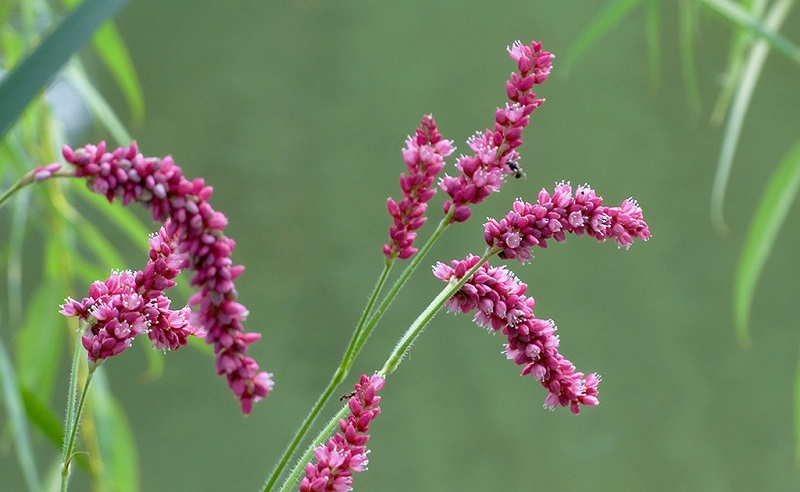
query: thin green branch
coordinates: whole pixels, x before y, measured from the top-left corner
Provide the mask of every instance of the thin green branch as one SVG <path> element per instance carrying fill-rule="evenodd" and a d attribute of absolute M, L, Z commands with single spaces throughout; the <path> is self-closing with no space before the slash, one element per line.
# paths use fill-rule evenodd
<path fill-rule="evenodd" d="M 770 44 L 763 39 L 754 44 L 747 58 L 741 80 L 733 102 L 726 126 L 712 189 L 711 204 L 711 216 L 714 227 L 721 233 L 725 233 L 727 229 L 724 218 L 724 197 L 734 157 L 748 107 L 770 48 Z M 767 15 L 765 21 L 767 26 L 771 29 L 778 29 L 786 18 L 794 0 L 778 0 Z"/>
<path fill-rule="evenodd" d="M 128 0 L 86 0 L 66 17 L 49 36 L 43 40 L 31 54 L 12 72 L 0 83 L 0 136 L 4 135 L 35 96 L 67 62 L 72 54 L 82 47 L 90 38 L 93 32 L 108 19 L 115 15 Z"/>
<path fill-rule="evenodd" d="M 25 417 L 25 412 L 21 390 L 17 382 L 17 377 L 9 355 L 1 338 L 0 339 L 0 386 L 2 386 L 2 394 L 9 420 L 11 432 L 15 450 L 25 482 L 29 490 L 33 491 L 42 490 L 38 475 L 35 459 L 33 452 L 33 447 L 28 428 L 28 423 Z"/>
<path fill-rule="evenodd" d="M 76 349 L 73 356 L 73 360 L 70 378 L 70 390 L 67 407 L 64 444 L 62 448 L 61 491 L 66 492 L 68 485 L 70 466 L 74 453 L 75 443 L 82 413 L 85 405 L 88 388 L 95 370 L 97 366 L 91 367 L 88 373 L 81 392 L 79 401 L 75 404 L 77 394 L 79 369 L 83 354 L 80 336 L 76 342 Z"/>
<path fill-rule="evenodd" d="M 376 285 L 359 322 L 353 334 L 347 349 L 339 366 L 325 389 L 316 402 L 296 433 L 293 439 L 285 451 L 266 482 L 263 491 L 269 491 L 274 486 L 300 442 L 304 439 L 309 429 L 336 388 L 346 377 L 354 359 L 357 354 L 356 343 L 364 328 L 365 322 L 384 284 L 393 265 L 392 261 L 387 261 L 384 269 Z"/>
<path fill-rule="evenodd" d="M 410 348 L 436 313 L 442 308 L 448 299 L 452 297 L 492 255 L 496 254 L 500 250 L 494 249 L 487 249 L 480 261 L 461 278 L 456 282 L 449 283 L 417 317 L 394 348 L 383 367 L 378 373 L 383 376 L 387 376 L 395 371 Z M 315 448 L 326 438 L 331 434 L 341 418 L 349 411 L 349 405 L 344 405 L 312 442 L 297 462 L 289 476 L 280 489 L 283 492 L 290 490 L 299 480 L 305 464 L 309 462 Z"/>
<path fill-rule="evenodd" d="M 764 39 L 777 51 L 783 54 L 796 63 L 800 64 L 800 48 L 795 44 L 778 32 L 776 28 L 758 18 L 753 16 L 738 4 L 728 0 L 703 0 L 703 3 L 720 14 L 727 19 L 732 22 L 748 29 Z M 777 4 L 773 9 L 777 8 Z"/>
<path fill-rule="evenodd" d="M 425 244 L 421 247 L 377 308 L 371 313 L 372 308 L 387 278 L 394 261 L 387 260 L 385 268 L 362 315 L 340 364 L 327 386 L 300 427 L 266 482 L 263 491 L 268 492 L 276 484 L 286 465 L 299 444 L 306 435 L 312 424 L 339 384 L 345 379 L 357 356 L 374 328 L 402 287 L 430 249 L 450 223 L 453 211 L 451 210 L 440 222 L 437 228 Z"/>
<path fill-rule="evenodd" d="M 4 192 L 0 196 L 0 208 L 12 196 L 21 189 L 30 184 L 36 182 L 34 171 L 30 171 L 25 174 L 16 182 Z M 74 172 L 61 170 L 53 173 L 51 177 L 75 177 Z"/>
<path fill-rule="evenodd" d="M 361 349 L 372 330 L 396 296 L 407 280 L 424 258 L 430 249 L 451 223 L 455 207 L 451 207 L 451 211 L 442 218 L 436 229 L 428 240 L 420 249 L 403 272 L 370 318 L 357 343 L 357 351 Z"/>

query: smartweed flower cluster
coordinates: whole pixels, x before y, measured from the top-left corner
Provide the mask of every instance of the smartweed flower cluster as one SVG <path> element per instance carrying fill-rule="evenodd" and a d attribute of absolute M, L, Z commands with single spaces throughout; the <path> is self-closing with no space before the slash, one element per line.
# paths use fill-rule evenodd
<path fill-rule="evenodd" d="M 546 389 L 545 408 L 567 407 L 576 415 L 584 407 L 598 406 L 600 375 L 581 372 L 561 354 L 561 340 L 554 321 L 536 318 L 530 288 L 505 266 L 491 266 L 491 257 L 528 263 L 533 258 L 533 248 L 564 241 L 569 234 L 590 236 L 601 242 L 611 239 L 621 248 L 629 248 L 635 239 L 647 240 L 651 235 L 639 204 L 630 197 L 617 206 L 607 206 L 591 187 L 558 183 L 552 193 L 542 188 L 535 201 L 515 200 L 506 216 L 483 223 L 484 253 L 433 265 L 433 275 L 447 285 L 410 325 L 382 367 L 371 375 L 361 375 L 352 392 L 341 397 L 345 404 L 306 449 L 289 473 L 289 461 L 307 437 L 321 410 L 347 376 L 351 365 L 393 300 L 434 243 L 451 226 L 468 221 L 475 207 L 500 189 L 509 176 L 520 177 L 522 133 L 543 101 L 533 90 L 546 81 L 552 69 L 553 56 L 538 43 L 515 43 L 507 49 L 516 66 L 505 86 L 506 103 L 495 111 L 493 126 L 468 139 L 469 154 L 457 157 L 453 174 L 443 173 L 446 159 L 456 150 L 451 140 L 443 138 L 432 115 L 425 115 L 413 135 L 408 137 L 400 154 L 407 170 L 400 177 L 401 198 L 386 200 L 392 221 L 383 251 L 385 266 L 337 370 L 267 480 L 263 490 L 272 490 L 283 475 L 283 491 L 297 486 L 302 491 L 349 491 L 353 486 L 353 473 L 366 470 L 370 426 L 379 414 L 381 398 L 377 394 L 438 310 L 445 306 L 452 312 L 471 313 L 476 324 L 506 337 L 504 354 L 522 368 L 522 375 L 534 378 Z M 200 178 L 188 180 L 171 157 L 143 157 L 135 143 L 109 151 L 104 142 L 75 149 L 64 145 L 62 155 L 71 168 L 65 170 L 60 163 L 36 167 L 19 181 L 22 185 L 55 177 L 77 177 L 110 202 L 140 203 L 163 225 L 149 240 L 149 258 L 141 271 L 114 271 L 105 281 L 95 281 L 80 301 L 68 298 L 60 308 L 63 316 L 79 318 L 82 328 L 81 341 L 92 372 L 105 361 L 124 352 L 136 336 L 147 336 L 157 350 L 176 350 L 195 335 L 214 347 L 217 374 L 224 375 L 244 414 L 251 413 L 254 403 L 268 396 L 274 385 L 272 376 L 247 354 L 249 345 L 261 338 L 259 333 L 244 331 L 243 323 L 249 311 L 237 301 L 235 281 L 244 270 L 230 259 L 236 243 L 224 233 L 228 218 L 209 204 L 213 189 Z M 416 246 L 418 232 L 427 220 L 428 204 L 439 188 L 446 194 L 441 220 L 424 245 Z M 187 306 L 174 309 L 166 292 L 185 268 L 194 272 L 190 282 L 196 289 Z M 70 437 L 65 447 L 64 488 L 81 407 L 68 418 Z M 391 289 L 383 295 L 383 287 L 395 263 L 406 265 Z"/>

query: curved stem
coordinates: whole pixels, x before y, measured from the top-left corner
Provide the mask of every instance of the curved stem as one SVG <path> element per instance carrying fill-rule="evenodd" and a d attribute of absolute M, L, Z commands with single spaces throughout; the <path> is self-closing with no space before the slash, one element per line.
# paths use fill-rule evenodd
<path fill-rule="evenodd" d="M 394 259 L 390 260 L 386 259 L 385 267 L 371 296 L 354 333 L 351 338 L 340 367 L 345 367 L 348 371 L 363 344 L 357 344 L 362 337 L 362 333 L 366 331 L 368 335 L 374 325 L 370 326 L 365 329 L 365 324 L 370 314 L 379 294 L 383 287 L 394 264 Z"/>
<path fill-rule="evenodd" d="M 0 207 L 16 192 L 28 185 L 36 181 L 34 172 L 30 171 L 24 175 L 8 189 L 0 195 Z M 71 171 L 58 171 L 53 173 L 51 177 L 74 177 L 74 173 Z"/>
<path fill-rule="evenodd" d="M 357 354 L 356 343 L 362 332 L 369 314 L 384 284 L 393 265 L 393 261 L 387 260 L 383 271 L 376 285 L 353 335 L 341 362 L 324 391 L 317 400 L 309 413 L 297 431 L 292 441 L 284 452 L 280 460 L 273 470 L 263 489 L 265 492 L 270 490 L 275 484 L 295 450 L 307 433 L 309 429 L 337 386 L 344 380 L 348 373 L 354 359 Z"/>
<path fill-rule="evenodd" d="M 487 250 L 476 265 L 457 281 L 449 283 L 418 316 L 395 347 L 383 367 L 378 373 L 385 377 L 395 371 L 410 347 L 418 337 L 436 313 L 472 276 L 490 257 L 497 253 L 499 249 L 492 248 Z M 304 470 L 304 464 L 309 462 L 315 448 L 320 445 L 323 440 L 331 434 L 341 418 L 348 412 L 349 407 L 346 403 L 328 423 L 299 459 L 289 476 L 280 488 L 281 492 L 287 491 L 299 481 L 300 475 Z"/>
<path fill-rule="evenodd" d="M 428 240 L 420 249 L 379 305 L 370 316 L 370 312 L 383 286 L 394 263 L 394 260 L 387 260 L 386 265 L 357 326 L 346 351 L 340 364 L 327 386 L 314 405 L 311 411 L 301 425 L 290 444 L 284 452 L 280 460 L 273 470 L 264 487 L 264 492 L 270 491 L 277 481 L 291 457 L 337 386 L 345 379 L 355 359 L 374 328 L 394 298 L 435 242 L 441 235 L 450 223 L 453 213 L 452 209 L 440 222 L 436 229 Z M 333 421 L 338 423 L 338 418 Z"/>
<path fill-rule="evenodd" d="M 322 431 L 318 435 L 310 445 L 298 461 L 288 478 L 286 479 L 281 487 L 280 492 L 286 492 L 292 488 L 300 479 L 300 475 L 304 470 L 304 464 L 309 462 L 315 448 L 328 436 L 332 434 L 334 430 L 338 425 L 340 419 L 344 418 L 349 409 L 349 405 L 345 404 L 331 419 Z"/>
<path fill-rule="evenodd" d="M 397 280 L 389 292 L 370 318 L 357 343 L 357 347 L 356 354 L 362 348 L 372 330 L 412 273 L 414 272 L 432 246 L 438 239 L 450 224 L 454 209 L 451 207 L 451 211 L 442 219 L 429 239 L 421 248 Z"/>
<path fill-rule="evenodd" d="M 95 370 L 97 366 L 93 366 L 89 371 L 83 386 L 79 401 L 76 407 L 72 407 L 75 400 L 75 395 L 71 393 L 68 404 L 67 429 L 69 434 L 62 451 L 62 458 L 63 462 L 61 472 L 61 491 L 66 492 L 68 486 L 69 470 L 74 453 L 75 442 L 83 409 L 85 408 L 86 397 L 88 393 L 88 388 Z M 80 352 L 76 350 L 76 361 Z M 77 383 L 72 387 L 77 391 Z M 73 364 L 73 368 L 77 368 L 77 364 Z M 75 373 L 73 377 L 78 376 Z M 80 347 L 80 340 L 78 344 Z"/>
<path fill-rule="evenodd" d="M 438 311 L 472 276 L 490 257 L 498 252 L 498 249 L 488 249 L 479 261 L 456 282 L 450 282 L 419 315 L 409 328 L 395 347 L 383 367 L 378 373 L 383 376 L 387 376 L 395 371 L 410 347 L 417 338 L 428 323 Z"/>
<path fill-rule="evenodd" d="M 0 206 L 17 191 L 22 188 L 26 185 L 33 181 L 31 174 L 31 179 L 26 180 L 27 173 L 25 176 L 16 182 L 7 190 L 0 195 Z"/>

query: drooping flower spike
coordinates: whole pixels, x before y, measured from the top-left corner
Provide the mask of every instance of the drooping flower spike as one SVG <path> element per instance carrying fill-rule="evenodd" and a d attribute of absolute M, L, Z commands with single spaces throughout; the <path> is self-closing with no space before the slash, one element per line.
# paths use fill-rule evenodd
<path fill-rule="evenodd" d="M 136 143 L 107 152 L 105 144 L 88 145 L 76 150 L 64 145 L 63 154 L 66 160 L 75 166 L 75 176 L 85 178 L 90 189 L 105 196 L 110 202 L 120 198 L 124 206 L 135 200 L 151 210 L 154 219 L 165 223 L 165 235 L 177 238 L 177 253 L 195 273 L 190 283 L 200 288 L 190 299 L 190 305 L 198 306 L 200 310 L 191 312 L 190 325 L 204 329 L 206 342 L 215 347 L 217 374 L 225 374 L 229 386 L 240 401 L 242 410 L 246 414 L 251 411 L 253 403 L 265 397 L 274 385 L 270 374 L 259 370 L 259 366 L 247 353 L 247 347 L 261 337 L 259 333 L 244 333 L 242 323 L 248 312 L 245 307 L 236 301 L 238 295 L 233 281 L 244 271 L 241 265 L 233 265 L 230 256 L 236 243 L 222 233 L 227 224 L 225 215 L 214 210 L 208 202 L 213 190 L 199 178 L 189 181 L 170 156 L 162 158 L 144 157 L 138 151 Z"/>
<path fill-rule="evenodd" d="M 427 220 L 424 214 L 427 208 L 427 202 L 432 198 L 436 191 L 433 187 L 434 180 L 444 166 L 444 158 L 450 155 L 454 148 L 451 141 L 441 138 L 432 115 L 425 115 L 415 135 L 407 139 L 402 154 L 403 161 L 406 163 L 409 175 L 401 174 L 400 181 L 403 197 L 399 203 L 391 198 L 387 199 L 387 207 L 395 222 L 390 228 L 390 243 L 384 245 L 383 250 L 387 259 L 397 258 L 406 260 L 418 250 L 412 246 L 416 238 L 416 232 Z"/>
<path fill-rule="evenodd" d="M 494 129 L 477 134 L 469 140 L 468 144 L 475 155 L 460 157 L 455 166 L 461 173 L 454 177 L 446 175 L 439 185 L 451 198 L 443 205 L 446 214 L 454 207 L 452 222 L 463 222 L 471 216 L 470 205 L 480 203 L 493 192 L 498 191 L 504 180 L 505 175 L 519 175 L 521 171 L 517 163 L 519 155 L 516 149 L 522 144 L 521 136 L 523 129 L 529 124 L 531 113 L 543 103 L 544 99 L 538 99 L 533 90 L 534 86 L 543 83 L 547 78 L 552 67 L 553 54 L 542 50 L 541 43 L 533 42 L 529 45 L 524 45 L 517 40 L 508 50 L 510 56 L 517 62 L 518 72 L 512 73 L 510 79 L 506 84 L 506 93 L 510 101 L 504 107 L 496 109 Z"/>
<path fill-rule="evenodd" d="M 501 331 L 507 338 L 505 349 L 506 356 L 522 367 L 522 375 L 529 375 L 540 381 L 549 392 L 543 405 L 550 409 L 560 406 L 569 407 L 573 414 L 579 414 L 581 406 L 594 406 L 599 403 L 597 387 L 600 381 L 599 375 L 592 373 L 585 377 L 583 372 L 577 372 L 575 366 L 558 352 L 560 341 L 553 321 L 538 319 L 533 315 L 534 299 L 525 295 L 528 286 L 520 281 L 504 267 L 490 267 L 486 261 L 468 280 L 456 294 L 447 301 L 446 305 L 451 312 L 469 313 L 475 311 L 474 322 L 494 332 Z M 440 262 L 433 268 L 434 276 L 446 282 L 456 281 L 461 278 L 480 261 L 479 257 L 470 255 L 464 260 L 455 260 L 449 265 Z"/>
<path fill-rule="evenodd" d="M 369 438 L 368 432 L 370 423 L 380 412 L 379 404 L 381 398 L 375 394 L 384 386 L 385 379 L 377 374 L 370 377 L 363 375 L 355 386 L 355 392 L 348 399 L 349 413 L 346 419 L 339 419 L 339 431 L 327 443 L 316 448 L 314 452 L 316 463 L 307 463 L 305 470 L 305 475 L 300 484 L 299 491 L 304 492 L 331 491 L 344 492 L 352 489 L 353 473 L 366 470 L 368 462 L 366 444 Z"/>
<path fill-rule="evenodd" d="M 633 199 L 627 199 L 618 207 L 607 207 L 602 204 L 603 200 L 588 185 L 578 186 L 573 197 L 570 184 L 562 182 L 556 186 L 552 197 L 544 188 L 539 192 L 537 204 L 533 204 L 519 200 L 515 201 L 510 212 L 500 222 L 490 218 L 484 225 L 484 237 L 487 245 L 500 249 L 499 257 L 506 259 L 516 259 L 523 263 L 531 258 L 531 248 L 535 246 L 546 248 L 548 238 L 563 243 L 566 233 L 573 233 L 580 236 L 584 233 L 601 241 L 612 237 L 620 247 L 629 248 L 634 238 L 645 240 L 650 238 L 650 231 L 643 217 L 642 210 Z"/>

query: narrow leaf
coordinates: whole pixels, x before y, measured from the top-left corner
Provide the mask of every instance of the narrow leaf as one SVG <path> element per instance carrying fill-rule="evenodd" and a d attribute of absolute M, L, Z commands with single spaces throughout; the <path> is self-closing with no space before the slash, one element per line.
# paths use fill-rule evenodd
<path fill-rule="evenodd" d="M 107 238 L 107 235 L 100 232 L 95 225 L 82 218 L 75 224 L 80 232 L 80 240 L 94 255 L 98 259 L 105 265 L 108 270 L 115 269 L 123 269 L 126 265 L 126 263 Z"/>
<path fill-rule="evenodd" d="M 25 322 L 17 332 L 16 339 L 16 359 L 20 384 L 27 389 L 35 390 L 46 399 L 53 389 L 65 334 L 63 317 L 58 314 L 58 304 L 62 288 L 57 282 L 45 281 L 38 288 L 25 309 Z"/>
<path fill-rule="evenodd" d="M 733 35 L 734 38 L 731 44 L 731 48 L 728 59 L 728 64 L 724 74 L 723 86 L 714 107 L 711 118 L 712 125 L 720 125 L 724 120 L 733 96 L 737 87 L 741 72 L 743 68 L 747 51 L 753 40 L 753 35 L 750 30 L 740 26 L 738 26 Z M 749 12 L 754 16 L 760 18 L 763 14 L 766 4 L 766 0 L 752 0 L 744 3 L 749 5 L 743 5 L 749 8 Z"/>
<path fill-rule="evenodd" d="M 95 117 L 111 134 L 114 139 L 119 143 L 125 143 L 130 142 L 132 138 L 111 107 L 100 93 L 93 85 L 80 64 L 77 60 L 66 70 L 67 77 L 87 104 L 90 110 Z"/>
<path fill-rule="evenodd" d="M 63 430 L 59 419 L 41 399 L 34 393 L 22 387 L 21 392 L 28 421 L 33 425 L 57 448 L 61 448 L 63 440 Z M 80 468 L 88 473 L 91 473 L 86 454 L 80 453 L 73 458 L 72 462 L 77 464 Z M 58 468 L 60 472 L 60 462 Z M 54 490 L 46 488 L 45 490 Z"/>
<path fill-rule="evenodd" d="M 28 420 L 32 424 L 57 448 L 62 447 L 63 437 L 63 429 L 59 418 L 54 414 L 43 400 L 35 393 L 27 389 L 21 388 L 21 392 Z"/>
<path fill-rule="evenodd" d="M 767 42 L 770 46 L 796 63 L 800 64 L 800 48 L 778 32 L 777 28 L 770 26 L 759 19 L 751 15 L 738 4 L 729 0 L 703 0 L 704 3 L 730 21 L 740 26 L 747 28 Z M 774 10 L 780 6 L 778 1 L 772 9 Z"/>
<path fill-rule="evenodd" d="M 749 345 L 749 332 L 748 323 L 756 285 L 765 263 L 771 252 L 777 236 L 800 186 L 800 140 L 780 164 L 770 180 L 766 188 L 747 234 L 744 247 L 735 273 L 734 308 L 735 325 L 737 338 L 742 345 Z"/>
<path fill-rule="evenodd" d="M 14 369 L 4 343 L 0 337 L 0 384 L 2 384 L 2 392 L 13 438 L 15 451 L 28 489 L 34 491 L 41 489 L 30 437 L 20 390 L 17 384 Z"/>
<path fill-rule="evenodd" d="M 133 214 L 131 210 L 120 206 L 117 204 L 109 204 L 105 197 L 91 191 L 85 186 L 78 186 L 78 191 L 83 199 L 91 205 L 124 233 L 128 241 L 132 242 L 136 244 L 141 244 L 143 248 L 147 247 L 147 240 L 151 231 L 141 223 L 141 221 Z M 142 249 L 145 253 L 147 249 Z"/>
<path fill-rule="evenodd" d="M 30 189 L 24 189 L 18 192 L 13 204 L 14 208 L 8 243 L 7 276 L 7 297 L 9 312 L 10 326 L 18 326 L 22 321 L 22 261 L 28 217 L 30 210 Z"/>
<path fill-rule="evenodd" d="M 29 103 L 36 95 L 68 61 L 71 55 L 83 46 L 90 38 L 93 32 L 105 21 L 117 13 L 128 0 L 86 0 L 68 15 L 48 37 L 12 72 L 0 83 L 0 136 L 4 135 Z"/>
<path fill-rule="evenodd" d="M 754 44 L 746 61 L 724 132 L 721 149 L 714 180 L 711 199 L 711 211 L 712 223 L 718 231 L 723 232 L 727 230 L 724 219 L 724 197 L 736 149 L 750 101 L 771 45 L 764 40 L 760 40 Z M 794 0 L 779 0 L 773 6 L 766 18 L 767 26 L 772 29 L 778 29 L 785 19 Z"/>
<path fill-rule="evenodd" d="M 106 22 L 96 33 L 92 40 L 93 46 L 114 78 L 124 95 L 134 121 L 138 124 L 142 123 L 144 112 L 144 105 L 141 88 L 131 59 L 117 30 L 112 22 Z"/>

